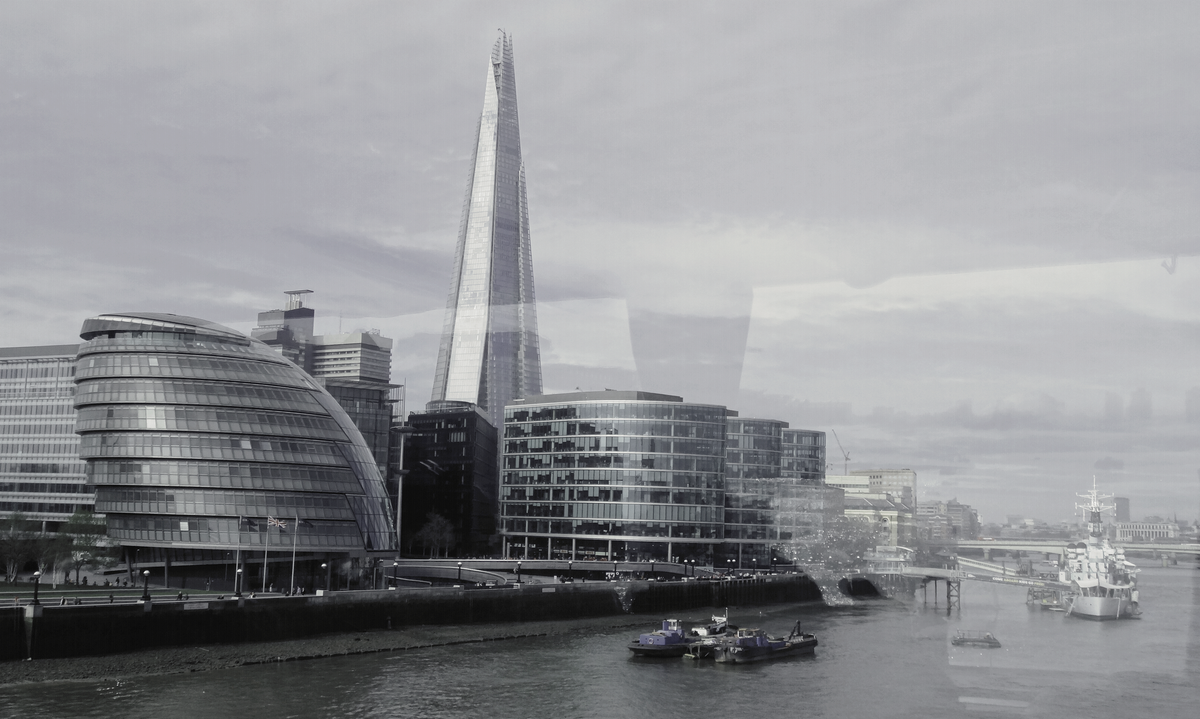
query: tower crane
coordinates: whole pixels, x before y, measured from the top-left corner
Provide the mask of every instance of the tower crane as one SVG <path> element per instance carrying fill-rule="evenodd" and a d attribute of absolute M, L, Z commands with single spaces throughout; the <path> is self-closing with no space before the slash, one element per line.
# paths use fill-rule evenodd
<path fill-rule="evenodd" d="M 851 459 L 849 453 L 845 451 L 841 444 L 836 431 L 831 429 L 839 448 L 843 455 L 844 461 L 844 470 L 843 474 L 848 474 L 848 463 Z"/>

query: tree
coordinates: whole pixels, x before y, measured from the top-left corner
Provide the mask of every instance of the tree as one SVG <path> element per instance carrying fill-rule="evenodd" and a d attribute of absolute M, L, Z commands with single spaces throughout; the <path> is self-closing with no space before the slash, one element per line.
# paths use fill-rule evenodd
<path fill-rule="evenodd" d="M 30 534 L 27 528 L 28 523 L 21 512 L 13 512 L 5 519 L 0 527 L 0 557 L 5 563 L 5 582 L 13 582 L 24 564 L 31 557 L 31 549 Z"/>
<path fill-rule="evenodd" d="M 80 571 L 84 569 L 110 565 L 114 560 L 106 549 L 100 546 L 100 538 L 106 534 L 106 524 L 98 519 L 91 511 L 85 509 L 76 511 L 64 526 L 63 531 L 68 537 L 65 562 L 68 568 L 68 573 L 73 569 L 76 575 L 75 580 L 78 585 Z"/>
<path fill-rule="evenodd" d="M 434 512 L 428 512 L 426 524 L 413 536 L 416 541 L 429 549 L 431 558 L 439 555 L 439 551 L 447 551 L 455 540 L 455 531 L 453 525 L 441 515 Z"/>
<path fill-rule="evenodd" d="M 821 539 L 809 542 L 794 542 L 784 547 L 784 551 L 796 562 L 807 564 L 820 564 L 830 569 L 845 570 L 861 566 L 867 553 L 875 547 L 879 540 L 880 534 L 879 527 L 865 519 L 840 516 L 825 525 Z"/>

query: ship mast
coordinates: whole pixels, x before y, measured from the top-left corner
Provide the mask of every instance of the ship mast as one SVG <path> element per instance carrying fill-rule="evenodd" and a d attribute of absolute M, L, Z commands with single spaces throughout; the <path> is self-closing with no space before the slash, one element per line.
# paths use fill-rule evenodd
<path fill-rule="evenodd" d="M 1088 500 L 1085 504 L 1075 503 L 1076 509 L 1083 510 L 1087 518 L 1089 534 L 1092 538 L 1099 539 L 1103 536 L 1102 512 L 1114 510 L 1115 505 L 1102 505 L 1102 500 L 1114 498 L 1115 494 L 1100 494 L 1097 489 L 1095 476 L 1093 476 L 1093 488 L 1085 494 L 1077 494 L 1078 497 Z"/>

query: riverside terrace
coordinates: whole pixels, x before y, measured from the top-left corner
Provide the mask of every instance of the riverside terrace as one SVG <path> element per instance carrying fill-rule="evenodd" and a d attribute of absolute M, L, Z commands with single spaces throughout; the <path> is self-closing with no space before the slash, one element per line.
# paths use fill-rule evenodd
<path fill-rule="evenodd" d="M 618 580 L 558 582 L 540 576 L 530 583 L 522 567 L 522 582 L 488 585 L 468 584 L 468 579 L 503 576 L 496 572 L 457 566 L 424 567 L 425 571 L 441 570 L 446 581 L 462 572 L 463 584 L 346 591 L 320 591 L 315 595 L 262 595 L 237 597 L 209 592 L 193 592 L 181 601 L 178 592 L 146 590 L 152 598 L 127 590 L 110 594 L 100 588 L 84 601 L 85 590 L 77 590 L 82 604 L 58 604 L 60 591 L 50 591 L 50 603 L 32 604 L 32 591 L 24 592 L 7 608 L 0 601 L 0 659 L 11 660 L 110 654 L 159 647 L 284 640 L 333 633 L 396 629 L 406 626 L 445 624 L 472 624 L 666 613 L 699 608 L 821 601 L 821 588 L 805 574 L 773 574 L 708 581 L 681 576 L 670 582 L 631 577 L 623 566 Z M 599 567 L 588 567 L 589 573 L 601 571 Z"/>

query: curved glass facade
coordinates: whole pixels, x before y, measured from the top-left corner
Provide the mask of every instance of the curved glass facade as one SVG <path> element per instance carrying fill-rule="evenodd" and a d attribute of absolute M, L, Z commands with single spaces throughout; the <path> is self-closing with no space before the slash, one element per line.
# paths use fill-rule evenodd
<path fill-rule="evenodd" d="M 87 462 L 88 481 L 96 487 L 97 511 L 107 514 L 109 536 L 124 545 L 229 550 L 295 545 L 311 551 L 395 550 L 391 508 L 377 464 L 344 409 L 302 371 L 260 342 L 204 320 L 163 314 L 112 314 L 89 319 L 83 325 L 76 372 L 80 457 Z M 267 517 L 285 520 L 286 528 L 268 526 Z"/>
<path fill-rule="evenodd" d="M 635 392 L 606 392 L 532 397 L 506 408 L 503 432 L 503 466 L 501 476 L 501 518 L 506 557 L 621 560 L 693 558 L 710 564 L 714 545 L 722 542 L 726 416 L 725 407 L 684 403 L 679 398 Z"/>

